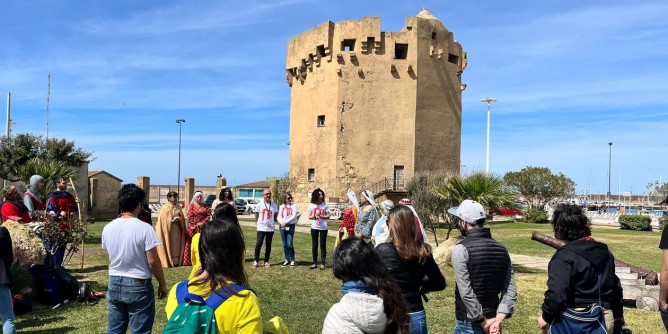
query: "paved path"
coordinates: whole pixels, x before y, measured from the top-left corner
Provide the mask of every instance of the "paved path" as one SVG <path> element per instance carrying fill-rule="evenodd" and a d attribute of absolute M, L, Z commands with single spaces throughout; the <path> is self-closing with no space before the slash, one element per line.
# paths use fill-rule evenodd
<path fill-rule="evenodd" d="M 548 265 L 550 259 L 541 257 L 516 254 L 510 254 L 511 260 L 514 266 L 522 266 L 530 268 L 539 269 L 547 271 Z M 297 225 L 296 232 L 305 233 L 310 233 L 310 227 Z M 253 222 L 247 221 L 240 221 L 240 225 L 250 227 L 254 227 L 257 225 Z M 336 236 L 336 232 L 329 229 L 328 236 Z"/>

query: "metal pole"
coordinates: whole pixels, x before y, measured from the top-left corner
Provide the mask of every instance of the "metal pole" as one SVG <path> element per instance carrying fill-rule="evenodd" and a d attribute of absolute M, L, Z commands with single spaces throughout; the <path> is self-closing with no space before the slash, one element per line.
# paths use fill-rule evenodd
<path fill-rule="evenodd" d="M 611 186 L 610 188 L 611 182 L 611 148 L 613 144 L 612 142 L 609 142 L 609 160 L 608 179 L 608 187 L 606 199 L 607 200 L 609 206 L 609 203 L 611 195 L 611 190 L 610 192 Z"/>
<path fill-rule="evenodd" d="M 9 139 L 11 136 L 11 92 L 7 92 L 7 99 L 6 118 L 6 137 Z"/>
<path fill-rule="evenodd" d="M 181 158 L 181 144 L 182 128 L 182 124 L 186 121 L 183 119 L 180 119 L 175 122 L 179 124 L 179 138 L 178 159 L 178 165 L 177 186 L 177 195 L 180 201 L 180 178 Z"/>
<path fill-rule="evenodd" d="M 490 160 L 489 155 L 490 157 L 490 131 L 491 109 L 491 103 L 497 101 L 497 99 L 489 97 L 481 99 L 481 102 L 486 102 L 488 107 L 487 110 L 487 130 L 486 151 L 486 170 L 485 168 L 486 173 L 489 173 Z"/>
<path fill-rule="evenodd" d="M 7 117 L 6 126 L 6 136 L 8 141 L 11 137 L 11 92 L 7 92 L 7 106 L 6 113 Z M 3 186 L 7 186 L 9 184 L 8 180 L 3 180 Z"/>

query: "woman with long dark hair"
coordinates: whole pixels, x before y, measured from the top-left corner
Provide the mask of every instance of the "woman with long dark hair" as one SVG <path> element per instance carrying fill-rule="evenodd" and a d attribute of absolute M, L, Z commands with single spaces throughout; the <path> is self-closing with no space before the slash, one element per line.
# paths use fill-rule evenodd
<path fill-rule="evenodd" d="M 223 203 L 227 203 L 231 204 L 234 208 L 236 211 L 236 206 L 234 203 L 234 197 L 233 197 L 231 189 L 225 186 L 223 186 L 220 191 L 217 198 L 213 202 L 211 206 L 211 209 L 213 213 L 214 216 L 215 214 L 215 210 L 219 205 Z"/>
<path fill-rule="evenodd" d="M 430 245 L 422 241 L 420 234 L 415 224 L 415 219 L 412 211 L 406 205 L 398 205 L 389 211 L 388 218 L 388 225 L 391 242 L 381 244 L 375 249 L 393 277 L 397 282 L 405 301 L 408 305 L 408 314 L 411 319 L 411 334 L 427 334 L 426 314 L 421 296 L 429 291 L 440 291 L 445 289 L 446 283 L 433 257 Z"/>
<path fill-rule="evenodd" d="M 236 212 L 236 210 L 231 204 L 224 202 L 217 206 L 214 212 L 214 217 L 211 221 L 221 221 L 230 223 L 234 223 L 235 225 L 240 226 Z M 191 279 L 195 277 L 201 273 L 201 268 L 199 250 L 199 245 L 201 233 L 196 233 L 192 239 L 191 251 L 192 268 L 189 277 Z"/>
<path fill-rule="evenodd" d="M 326 257 L 326 243 L 328 232 L 327 221 L 330 215 L 329 213 L 329 209 L 325 201 L 325 193 L 320 188 L 316 188 L 311 195 L 311 202 L 307 208 L 308 217 L 311 222 L 312 255 L 313 263 L 308 269 L 316 269 L 318 266 L 318 244 L 320 247 L 322 264 L 320 266 L 321 271 L 325 269 Z"/>
<path fill-rule="evenodd" d="M 405 334 L 409 333 L 410 318 L 407 312 L 407 307 L 395 280 L 391 277 L 378 255 L 373 250 L 370 245 L 360 238 L 350 238 L 342 241 L 334 251 L 332 268 L 335 277 L 343 281 L 341 291 L 343 296 L 340 301 L 331 307 L 324 321 L 323 333 L 394 333 Z"/>
<path fill-rule="evenodd" d="M 199 248 L 202 270 L 196 277 L 187 281 L 187 292 L 201 297 L 205 299 L 215 293 L 220 295 L 228 293 L 233 293 L 226 301 L 214 310 L 217 329 L 217 333 L 262 333 L 262 321 L 258 299 L 254 293 L 247 289 L 239 291 L 233 288 L 233 284 L 248 288 L 248 279 L 243 267 L 245 251 L 245 245 L 241 229 L 233 220 L 223 219 L 209 222 L 204 226 L 200 236 Z M 183 282 L 174 286 L 170 292 L 166 307 L 167 316 L 169 319 L 177 306 L 184 301 L 177 298 L 177 288 Z"/>
<path fill-rule="evenodd" d="M 562 328 L 568 325 L 567 319 L 571 319 L 574 313 L 577 317 L 582 317 L 584 313 L 594 316 L 598 315 L 599 321 L 595 332 L 582 329 L 577 330 L 582 333 L 612 332 L 615 321 L 624 324 L 624 313 L 622 305 L 622 289 L 620 281 L 615 272 L 614 257 L 605 244 L 594 240 L 591 236 L 590 222 L 580 206 L 561 204 L 554 210 L 552 221 L 555 238 L 565 241 L 566 245 L 557 250 L 551 259 L 548 268 L 547 289 L 542 307 L 542 315 L 538 320 L 539 326 L 544 333 L 567 333 Z"/>

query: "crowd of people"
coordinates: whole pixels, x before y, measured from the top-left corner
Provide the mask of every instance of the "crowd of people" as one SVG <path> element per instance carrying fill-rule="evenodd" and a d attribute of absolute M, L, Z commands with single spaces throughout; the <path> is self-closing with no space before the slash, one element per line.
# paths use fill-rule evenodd
<path fill-rule="evenodd" d="M 155 298 L 167 299 L 165 332 L 177 332 L 184 326 L 214 327 L 218 333 L 261 333 L 268 329 L 262 320 L 259 298 L 251 288 L 244 266 L 246 248 L 231 190 L 223 188 L 213 209 L 203 203 L 201 191 L 195 193 L 186 214 L 178 203 L 178 193 L 168 193 L 168 203 L 161 208 L 155 228 L 139 218 L 144 209 L 146 192 L 134 184 L 126 184 L 118 193 L 120 216 L 104 226 L 101 246 L 109 255 L 108 312 L 107 333 L 150 333 L 155 319 Z M 396 204 L 388 199 L 376 205 L 373 193 L 364 190 L 359 201 L 353 191 L 347 194 L 350 207 L 344 212 L 331 262 L 334 277 L 341 280 L 341 300 L 331 307 L 323 321 L 322 333 L 429 333 L 425 305 L 428 293 L 446 289 L 446 281 L 437 264 L 422 223 L 409 198 Z M 619 333 L 625 323 L 620 279 L 615 275 L 614 257 L 605 244 L 592 239 L 589 221 L 582 209 L 574 205 L 561 205 L 555 210 L 551 221 L 555 237 L 566 242 L 549 261 L 547 286 L 537 324 L 542 333 Z M 506 248 L 492 237 L 490 229 L 485 226 L 487 210 L 475 200 L 465 200 L 449 210 L 463 239 L 452 248 L 451 261 L 454 272 L 455 333 L 501 333 L 504 323 L 514 312 L 518 296 L 511 260 Z M 282 194 L 280 207 L 273 200 L 271 190 L 265 190 L 255 209 L 257 238 L 251 268 L 269 267 L 274 230 L 278 228 L 283 244 L 285 266 L 295 267 L 294 233 L 300 212 L 290 193 Z M 24 219 L 17 211 L 28 210 L 27 223 L 37 210 L 57 211 L 60 216 L 73 214 L 76 202 L 68 196 L 66 179 L 56 179 L 56 189 L 42 202 L 40 195 L 45 181 L 36 177 L 23 198 L 13 186 L 3 187 L 2 219 Z M 323 189 L 314 189 L 307 209 L 312 245 L 312 269 L 326 269 L 329 210 Z M 3 333 L 15 333 L 13 314 L 5 296 L 11 283 L 11 236 L 0 226 L 0 316 L 3 322 Z M 162 268 L 192 266 L 189 278 L 169 288 Z M 665 324 L 668 288 L 662 280 L 660 306 Z M 668 233 L 664 232 L 660 247 L 668 253 Z M 279 334 L 283 324 L 280 320 L 271 322 Z M 203 314 L 192 320 L 188 314 Z M 158 286 L 153 286 L 154 276 Z"/>

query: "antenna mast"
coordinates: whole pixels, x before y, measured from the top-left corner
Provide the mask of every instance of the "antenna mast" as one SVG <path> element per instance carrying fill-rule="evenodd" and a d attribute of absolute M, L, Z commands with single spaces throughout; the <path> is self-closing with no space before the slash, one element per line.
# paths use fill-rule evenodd
<path fill-rule="evenodd" d="M 49 136 L 49 112 L 50 92 L 50 77 L 51 79 L 50 72 L 50 60 L 49 63 L 48 82 L 47 90 L 46 109 L 46 140 L 48 140 Z"/>

